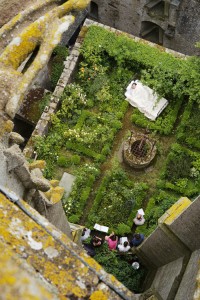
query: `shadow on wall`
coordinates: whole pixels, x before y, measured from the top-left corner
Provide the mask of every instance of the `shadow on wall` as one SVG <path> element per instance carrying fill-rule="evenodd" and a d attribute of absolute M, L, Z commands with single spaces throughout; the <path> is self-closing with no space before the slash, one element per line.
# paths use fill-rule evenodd
<path fill-rule="evenodd" d="M 143 22 L 142 23 L 140 35 L 143 38 L 151 42 L 161 45 L 163 44 L 163 29 L 159 26 L 153 22 L 145 21 Z"/>

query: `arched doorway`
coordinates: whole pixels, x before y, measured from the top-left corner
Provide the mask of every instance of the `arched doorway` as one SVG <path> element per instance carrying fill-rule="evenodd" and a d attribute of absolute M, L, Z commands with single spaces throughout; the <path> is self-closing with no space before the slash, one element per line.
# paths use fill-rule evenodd
<path fill-rule="evenodd" d="M 140 34 L 141 37 L 154 43 L 162 45 L 163 43 L 163 29 L 159 26 L 156 24 L 152 22 L 147 21 L 143 21 L 142 24 Z"/>

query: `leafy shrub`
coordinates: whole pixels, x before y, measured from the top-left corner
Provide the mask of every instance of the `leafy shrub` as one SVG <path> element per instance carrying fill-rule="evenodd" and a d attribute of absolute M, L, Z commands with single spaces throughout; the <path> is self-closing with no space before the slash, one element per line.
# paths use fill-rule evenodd
<path fill-rule="evenodd" d="M 191 101 L 189 101 L 189 102 L 185 109 L 183 116 L 181 120 L 181 124 L 179 125 L 177 135 L 177 139 L 179 142 L 187 144 L 190 147 L 195 147 L 200 150 L 200 140 L 196 138 L 196 137 L 200 135 L 199 117 L 200 109 L 199 111 L 199 106 L 198 104 Z"/>
<path fill-rule="evenodd" d="M 97 192 L 93 205 L 88 217 L 89 223 L 91 225 L 97 222 L 105 225 L 116 230 L 118 224 L 123 223 L 127 225 L 126 229 L 128 229 L 128 224 L 127 223 L 132 210 L 134 206 L 138 199 L 144 199 L 145 195 L 145 191 L 148 189 L 147 185 L 138 183 L 134 184 L 131 180 L 129 180 L 126 173 L 119 167 L 114 167 L 105 175 Z"/>
<path fill-rule="evenodd" d="M 79 222 L 80 216 L 75 214 L 73 215 L 71 215 L 68 219 L 69 222 L 71 223 L 75 223 L 75 224 Z"/>
<path fill-rule="evenodd" d="M 96 178 L 99 174 L 99 171 L 94 164 L 86 164 L 82 167 L 79 167 L 77 171 L 75 182 L 73 183 L 72 190 L 68 198 L 64 198 L 63 200 L 63 204 L 64 210 L 69 220 L 71 220 L 71 216 L 73 217 L 73 221 L 74 223 L 78 223 L 83 213 L 83 210 L 87 201 Z M 74 214 L 76 217 L 75 221 L 74 219 Z"/>
<path fill-rule="evenodd" d="M 65 46 L 59 45 L 57 46 L 56 46 L 52 53 L 53 55 L 51 73 L 50 77 L 51 77 L 50 81 L 51 79 L 52 88 L 55 89 L 57 83 L 61 75 L 64 68 L 64 63 L 63 63 L 65 59 L 69 53 L 67 48 Z"/>
<path fill-rule="evenodd" d="M 104 243 L 100 248 L 96 250 L 96 254 L 94 258 L 98 263 L 102 265 L 105 270 L 109 273 L 112 274 L 130 290 L 137 293 L 142 291 L 142 283 L 146 275 L 147 270 L 142 266 L 141 266 L 139 270 L 134 270 L 132 266 L 131 267 L 130 259 L 127 254 L 122 257 L 119 257 L 117 251 L 110 251 L 108 248 L 107 243 Z"/>
<path fill-rule="evenodd" d="M 158 220 L 177 200 L 177 195 L 174 195 L 161 190 L 157 192 L 149 199 L 146 210 L 145 211 L 145 220 L 146 220 L 143 226 L 142 227 L 142 231 L 145 235 L 149 235 L 157 226 Z"/>
<path fill-rule="evenodd" d="M 71 163 L 75 165 L 79 165 L 81 160 L 81 157 L 78 155 L 73 155 L 71 158 Z"/>
<path fill-rule="evenodd" d="M 63 167 L 67 167 L 69 164 L 68 158 L 67 158 L 64 156 L 59 156 L 57 160 L 57 162 L 58 166 Z"/>
<path fill-rule="evenodd" d="M 115 232 L 117 232 L 115 233 L 121 236 L 125 236 L 124 235 L 129 233 L 131 232 L 131 228 L 127 225 L 123 223 L 119 223 L 117 227 Z"/>

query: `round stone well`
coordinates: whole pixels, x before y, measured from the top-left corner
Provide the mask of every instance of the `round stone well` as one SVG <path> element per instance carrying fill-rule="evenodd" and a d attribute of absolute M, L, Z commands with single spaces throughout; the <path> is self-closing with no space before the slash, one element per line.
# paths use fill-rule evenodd
<path fill-rule="evenodd" d="M 129 137 L 127 141 L 124 142 L 123 149 L 123 158 L 126 163 L 132 167 L 138 169 L 142 169 L 146 167 L 152 162 L 155 157 L 157 150 L 154 140 L 149 138 L 148 136 L 142 133 L 131 132 L 131 136 Z"/>

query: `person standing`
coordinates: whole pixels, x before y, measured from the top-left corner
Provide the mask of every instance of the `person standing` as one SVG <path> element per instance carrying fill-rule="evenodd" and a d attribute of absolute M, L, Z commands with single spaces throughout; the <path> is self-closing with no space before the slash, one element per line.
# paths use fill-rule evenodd
<path fill-rule="evenodd" d="M 105 239 L 108 244 L 109 249 L 111 250 L 115 250 L 117 246 L 118 240 L 118 238 L 114 233 L 113 231 L 109 236 L 105 236 Z"/>

